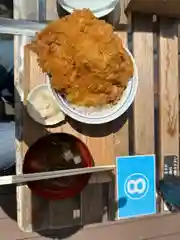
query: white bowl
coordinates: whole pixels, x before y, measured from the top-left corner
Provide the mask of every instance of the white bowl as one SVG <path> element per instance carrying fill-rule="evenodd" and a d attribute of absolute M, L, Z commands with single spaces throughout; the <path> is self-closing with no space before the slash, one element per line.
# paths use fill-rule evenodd
<path fill-rule="evenodd" d="M 138 84 L 138 73 L 135 61 L 132 55 L 129 50 L 125 47 L 125 48 L 127 52 L 130 56 L 132 60 L 134 69 L 134 73 L 133 77 L 129 80 L 128 84 L 122 95 L 120 101 L 119 99 L 118 103 L 112 106 L 96 107 L 79 107 L 76 105 L 71 104 L 66 101 L 58 92 L 53 89 L 51 85 L 50 78 L 48 84 L 61 109 L 65 114 L 74 119 L 80 122 L 90 124 L 101 124 L 106 123 L 112 121 L 116 119 L 125 113 L 133 102 L 137 92 Z"/>
<path fill-rule="evenodd" d="M 43 84 L 37 86 L 31 90 L 27 97 L 26 108 L 28 113 L 33 120 L 41 124 L 46 126 L 50 126 L 58 124 L 60 122 L 64 121 L 65 117 L 59 106 L 57 103 L 57 102 L 49 89 L 49 87 L 47 84 Z M 48 97 L 49 100 L 52 107 L 51 110 L 55 113 L 51 116 L 45 119 L 43 117 L 40 113 L 37 100 L 41 93 L 43 93 L 44 91 L 44 96 Z M 44 108 L 43 104 L 45 105 L 44 100 L 41 105 L 42 109 Z"/>
<path fill-rule="evenodd" d="M 59 5 L 68 12 L 71 13 L 72 13 L 74 9 L 82 9 L 87 8 L 91 10 L 95 16 L 99 18 L 107 15 L 114 10 L 118 2 L 118 0 L 58 0 Z"/>

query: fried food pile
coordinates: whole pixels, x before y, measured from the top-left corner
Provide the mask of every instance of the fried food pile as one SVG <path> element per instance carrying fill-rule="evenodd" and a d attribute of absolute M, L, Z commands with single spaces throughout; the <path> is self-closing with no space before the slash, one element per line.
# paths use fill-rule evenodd
<path fill-rule="evenodd" d="M 52 87 L 63 95 L 68 102 L 81 106 L 96 106 L 110 104 L 110 103 L 115 104 L 120 98 L 127 85 L 128 81 L 133 75 L 133 64 L 129 56 L 123 47 L 122 40 L 113 31 L 113 27 L 109 24 L 102 20 L 98 20 L 92 13 L 90 10 L 83 9 L 85 10 L 76 10 L 70 15 L 69 15 L 50 23 L 47 27 L 37 34 L 35 40 L 27 46 L 37 54 L 39 64 L 43 71 L 44 72 L 51 74 L 52 80 L 51 78 Z"/>

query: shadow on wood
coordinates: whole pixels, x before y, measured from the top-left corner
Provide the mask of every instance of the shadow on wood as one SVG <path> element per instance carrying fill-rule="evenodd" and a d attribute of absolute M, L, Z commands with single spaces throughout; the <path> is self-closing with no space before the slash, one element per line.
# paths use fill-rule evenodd
<path fill-rule="evenodd" d="M 0 219 L 9 217 L 10 218 L 16 221 L 17 219 L 17 215 L 16 198 L 16 186 L 14 185 L 11 185 L 7 186 L 1 186 L 0 195 Z"/>

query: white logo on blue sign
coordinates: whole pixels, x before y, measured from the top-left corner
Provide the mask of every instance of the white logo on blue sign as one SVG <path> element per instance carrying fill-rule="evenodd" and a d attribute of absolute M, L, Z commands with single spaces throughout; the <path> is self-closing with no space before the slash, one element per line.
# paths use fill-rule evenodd
<path fill-rule="evenodd" d="M 144 155 L 142 156 L 132 156 L 118 157 L 116 161 L 117 185 L 118 212 L 118 219 L 152 214 L 156 213 L 156 186 L 155 155 Z"/>
<path fill-rule="evenodd" d="M 142 199 L 143 198 L 147 195 L 149 188 L 149 181 L 147 177 L 143 174 L 139 173 L 135 173 L 128 176 L 125 181 L 124 187 L 124 191 L 126 195 L 129 199 L 136 200 Z"/>

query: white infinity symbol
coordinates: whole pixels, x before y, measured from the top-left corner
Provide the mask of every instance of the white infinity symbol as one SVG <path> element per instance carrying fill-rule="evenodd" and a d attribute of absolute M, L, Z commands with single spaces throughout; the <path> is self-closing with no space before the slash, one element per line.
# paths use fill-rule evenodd
<path fill-rule="evenodd" d="M 147 186 L 145 185 L 147 185 L 145 180 L 142 178 L 140 178 L 136 180 L 129 180 L 127 183 L 127 192 L 130 194 L 137 194 L 135 193 L 141 194 L 145 192 Z"/>

